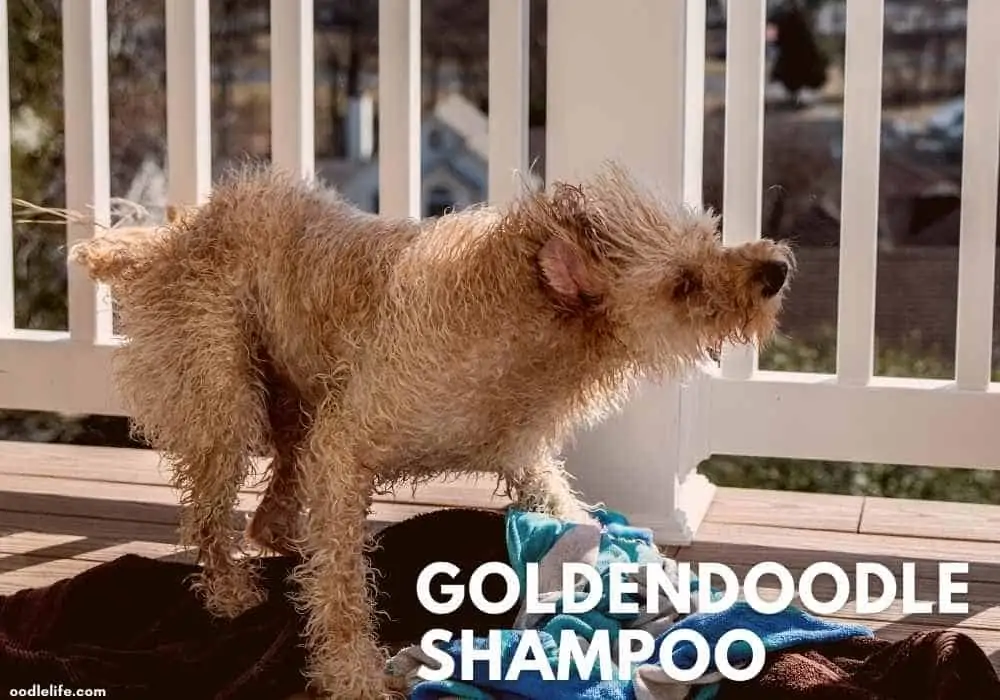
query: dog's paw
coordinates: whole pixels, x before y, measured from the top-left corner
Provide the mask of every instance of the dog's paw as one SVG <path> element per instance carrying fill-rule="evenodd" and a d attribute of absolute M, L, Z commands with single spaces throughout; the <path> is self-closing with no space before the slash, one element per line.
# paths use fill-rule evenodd
<path fill-rule="evenodd" d="M 267 592 L 259 584 L 254 573 L 249 567 L 233 564 L 220 571 L 204 570 L 195 577 L 193 587 L 202 598 L 206 608 L 213 616 L 228 619 L 234 618 L 264 602 L 267 598 Z"/>
<path fill-rule="evenodd" d="M 410 695 L 410 688 L 406 678 L 400 676 L 387 673 L 385 679 L 385 691 L 384 698 L 387 700 L 404 700 Z"/>
<path fill-rule="evenodd" d="M 267 597 L 266 591 L 256 587 L 248 591 L 241 591 L 237 594 L 223 596 L 218 594 L 206 597 L 206 608 L 213 616 L 228 619 L 233 619 L 254 608 L 266 601 Z"/>

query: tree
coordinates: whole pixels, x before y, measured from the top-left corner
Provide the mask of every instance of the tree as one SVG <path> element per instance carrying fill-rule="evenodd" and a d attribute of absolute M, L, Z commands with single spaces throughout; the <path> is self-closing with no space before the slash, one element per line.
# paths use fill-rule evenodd
<path fill-rule="evenodd" d="M 774 22 L 777 32 L 777 57 L 772 72 L 772 79 L 782 84 L 789 93 L 792 103 L 799 106 L 800 93 L 804 89 L 819 89 L 826 83 L 829 64 L 828 59 L 818 44 L 813 33 L 808 13 L 797 0 L 791 0 L 775 18 Z"/>

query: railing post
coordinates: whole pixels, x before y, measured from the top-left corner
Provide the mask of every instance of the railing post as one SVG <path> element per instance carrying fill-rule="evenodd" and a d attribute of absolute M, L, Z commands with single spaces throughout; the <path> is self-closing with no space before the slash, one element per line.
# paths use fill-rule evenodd
<path fill-rule="evenodd" d="M 210 21 L 210 0 L 171 0 L 165 4 L 165 22 L 167 81 L 167 156 L 168 202 L 175 207 L 183 208 L 201 204 L 209 195 L 212 185 Z"/>
<path fill-rule="evenodd" d="M 278 167 L 306 180 L 312 180 L 315 176 L 314 17 L 314 0 L 271 0 L 270 8 L 271 34 L 271 126 L 272 162 Z"/>
<path fill-rule="evenodd" d="M 548 0 L 548 31 L 546 180 L 576 180 L 587 176 L 606 159 L 614 159 L 673 199 L 701 203 L 704 98 L 705 0 L 630 0 L 627 13 L 609 0 Z M 646 384 L 624 411 L 594 430 L 580 434 L 573 450 L 567 454 L 567 465 L 584 497 L 626 514 L 633 523 L 655 529 L 658 543 L 690 543 L 712 500 L 714 488 L 695 468 L 708 454 L 706 381 L 699 375 L 684 383 Z"/>
<path fill-rule="evenodd" d="M 379 148 L 379 213 L 392 217 L 419 218 L 422 206 L 421 185 L 421 109 L 421 0 L 379 0 L 378 13 L 379 42 L 378 47 L 379 77 L 378 90 Z"/>
<path fill-rule="evenodd" d="M 0 36 L 0 200 L 0 281 L 0 339 L 11 336 L 15 329 L 15 300 L 14 255 L 12 216 L 11 130 L 9 80 L 9 56 L 8 37 L 5 33 Z M 8 0 L 0 0 L 0 26 L 8 26 Z"/>
<path fill-rule="evenodd" d="M 110 222 L 110 175 L 107 0 L 62 0 L 65 121 L 65 151 L 66 207 L 73 212 L 92 212 L 93 222 L 72 221 L 67 224 L 67 248 L 94 235 L 96 226 L 107 226 Z M 67 268 L 69 332 L 72 342 L 84 346 L 108 342 L 113 338 L 112 307 L 106 288 L 92 281 L 81 266 L 71 265 Z"/>
<path fill-rule="evenodd" d="M 530 34 L 529 30 L 530 0 L 489 0 L 489 108 L 488 121 L 489 144 L 488 167 L 489 173 L 488 198 L 491 203 L 500 204 L 515 196 L 520 188 L 516 175 L 527 175 L 529 163 L 529 134 L 528 121 Z"/>

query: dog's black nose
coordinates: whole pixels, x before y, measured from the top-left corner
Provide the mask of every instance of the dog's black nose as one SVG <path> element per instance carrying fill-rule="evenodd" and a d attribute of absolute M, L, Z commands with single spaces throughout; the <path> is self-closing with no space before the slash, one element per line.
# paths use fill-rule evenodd
<path fill-rule="evenodd" d="M 786 281 L 788 274 L 788 265 L 785 261 L 771 260 L 761 264 L 758 271 L 758 275 L 762 285 L 762 293 L 766 298 L 770 298 L 776 295 L 783 287 Z"/>

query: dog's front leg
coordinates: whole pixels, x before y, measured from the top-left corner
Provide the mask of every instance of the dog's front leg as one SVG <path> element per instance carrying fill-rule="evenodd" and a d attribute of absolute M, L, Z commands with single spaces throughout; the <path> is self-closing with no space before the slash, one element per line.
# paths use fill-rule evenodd
<path fill-rule="evenodd" d="M 302 486 L 309 512 L 305 527 L 304 562 L 297 571 L 300 601 L 307 615 L 306 638 L 309 661 L 308 675 L 316 691 L 340 700 L 380 700 L 390 696 L 386 685 L 385 658 L 375 639 L 369 567 L 365 556 L 367 511 L 373 485 L 371 472 L 359 463 L 354 447 L 357 431 L 334 416 L 322 416 L 314 425 L 301 465 Z"/>
<path fill-rule="evenodd" d="M 547 457 L 538 460 L 509 479 L 512 486 L 518 507 L 527 510 L 539 511 L 558 519 L 574 522 L 590 522 L 593 518 L 572 488 L 568 475 L 559 460 Z"/>

